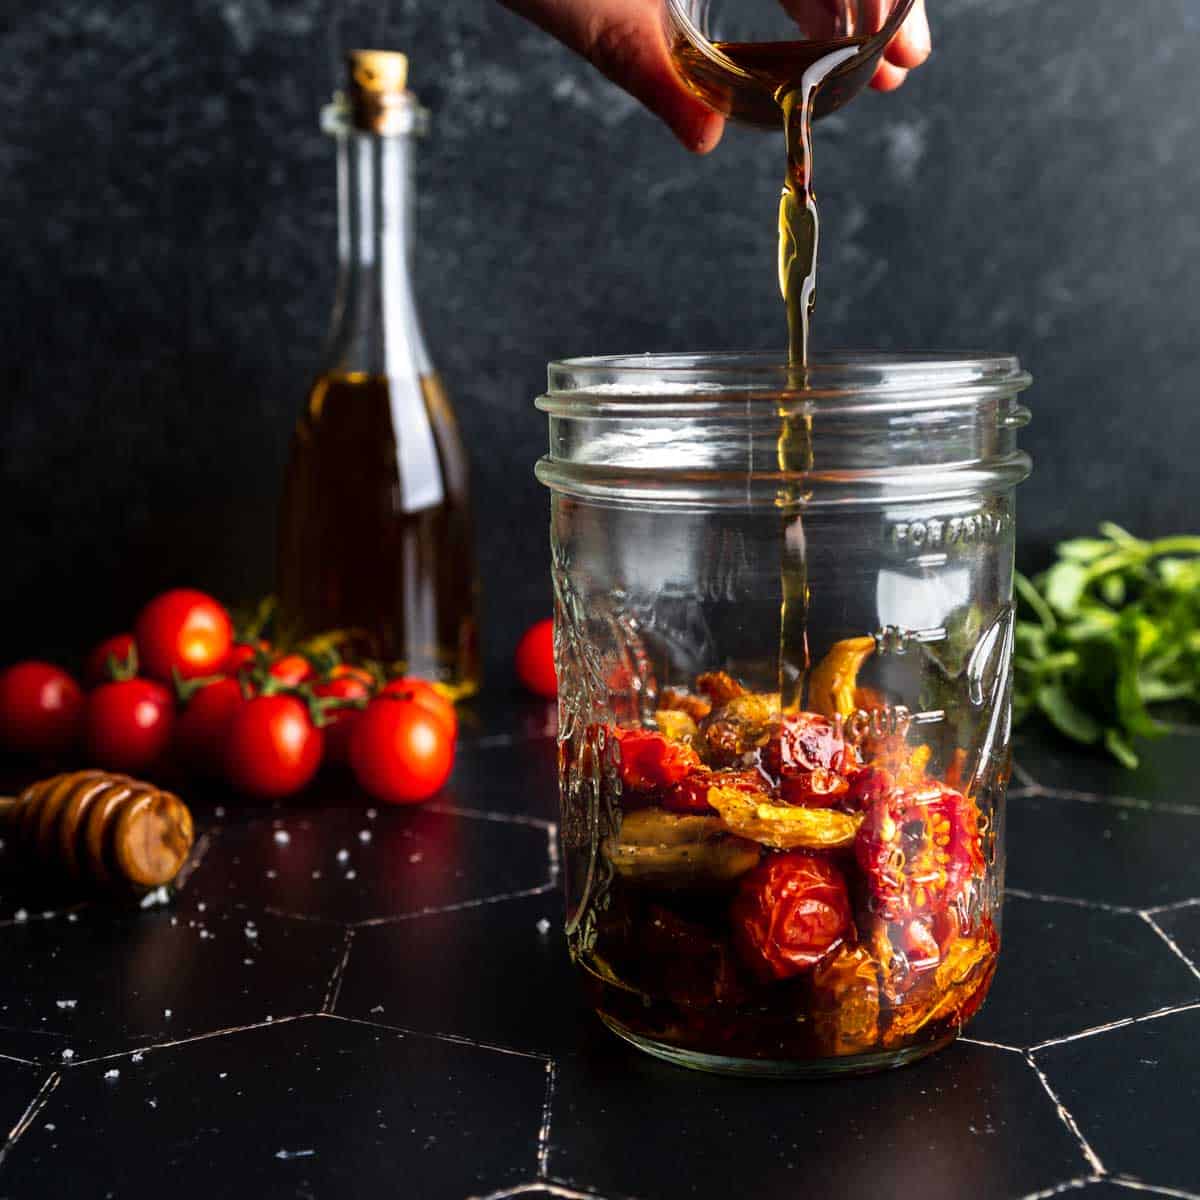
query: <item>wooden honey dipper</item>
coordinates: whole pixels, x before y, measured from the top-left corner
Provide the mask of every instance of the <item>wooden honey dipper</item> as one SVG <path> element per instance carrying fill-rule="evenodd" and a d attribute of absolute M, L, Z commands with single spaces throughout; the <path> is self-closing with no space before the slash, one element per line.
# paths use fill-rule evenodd
<path fill-rule="evenodd" d="M 102 890 L 145 892 L 173 881 L 187 859 L 193 843 L 193 821 L 187 806 L 173 794 L 119 774 L 88 770 L 62 774 L 30 785 L 19 798 L 0 798 L 0 818 L 20 845 L 35 853 L 44 863 L 57 866 L 76 881 Z"/>

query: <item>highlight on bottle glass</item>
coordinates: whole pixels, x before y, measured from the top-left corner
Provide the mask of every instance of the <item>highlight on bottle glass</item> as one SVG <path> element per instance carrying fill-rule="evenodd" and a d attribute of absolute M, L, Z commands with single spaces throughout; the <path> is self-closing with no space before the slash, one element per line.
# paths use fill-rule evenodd
<path fill-rule="evenodd" d="M 598 1014 L 613 1031 L 651 1053 L 688 1066 L 741 1074 L 810 1075 L 874 1070 L 916 1059 L 950 1042 L 984 1002 L 999 953 L 1005 788 L 1009 779 L 1014 490 L 1030 469 L 1016 436 L 1029 417 L 1019 398 L 1031 380 L 1012 356 L 815 356 L 798 387 L 794 367 L 781 357 L 746 355 L 649 355 L 556 362 L 538 406 L 550 419 L 550 451 L 536 471 L 552 493 L 552 558 L 560 700 L 559 758 L 569 951 Z"/>

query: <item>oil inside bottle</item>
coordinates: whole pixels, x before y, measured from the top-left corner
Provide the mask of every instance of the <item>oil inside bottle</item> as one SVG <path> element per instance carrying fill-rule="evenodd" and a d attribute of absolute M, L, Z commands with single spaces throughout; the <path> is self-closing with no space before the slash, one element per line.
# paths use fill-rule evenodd
<path fill-rule="evenodd" d="M 294 433 L 281 513 L 279 568 L 280 610 L 287 636 L 298 638 L 336 629 L 348 637 L 349 654 L 382 660 L 393 669 L 443 682 L 459 697 L 477 691 L 480 673 L 467 462 L 451 406 L 436 372 L 405 380 L 355 372 L 330 372 L 317 379 Z"/>

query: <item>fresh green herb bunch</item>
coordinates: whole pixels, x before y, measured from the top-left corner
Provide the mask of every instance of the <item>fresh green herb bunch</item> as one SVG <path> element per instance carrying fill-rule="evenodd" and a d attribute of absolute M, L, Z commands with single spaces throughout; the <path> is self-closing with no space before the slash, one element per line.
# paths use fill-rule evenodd
<path fill-rule="evenodd" d="M 1032 581 L 1018 574 L 1016 582 L 1020 603 L 1016 631 L 1014 716 L 1018 719 L 1038 710 L 1069 738 L 1089 744 L 1101 743 L 1128 768 L 1137 766 L 1134 738 L 1160 736 L 1166 728 L 1151 715 L 1151 706 L 1167 702 L 1200 705 L 1200 536 L 1176 536 L 1144 542 L 1109 522 L 1100 526 L 1100 537 L 1068 540 L 1058 546 L 1056 564 Z"/>

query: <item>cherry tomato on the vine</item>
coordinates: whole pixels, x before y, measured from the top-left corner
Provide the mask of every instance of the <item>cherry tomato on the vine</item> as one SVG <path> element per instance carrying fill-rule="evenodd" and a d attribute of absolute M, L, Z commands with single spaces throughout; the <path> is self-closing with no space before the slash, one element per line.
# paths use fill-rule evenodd
<path fill-rule="evenodd" d="M 263 640 L 253 642 L 238 641 L 234 643 L 219 669 L 221 673 L 228 675 L 234 675 L 244 668 L 254 666 L 260 653 L 267 654 L 271 652 L 270 643 Z"/>
<path fill-rule="evenodd" d="M 135 624 L 135 636 L 143 672 L 153 678 L 169 682 L 174 672 L 186 679 L 217 673 L 225 662 L 232 644 L 232 623 L 224 607 L 205 593 L 191 589 L 175 589 L 161 594 L 150 601 L 140 613 Z"/>
<path fill-rule="evenodd" d="M 157 766 L 163 761 L 171 739 L 175 716 L 172 696 L 164 686 L 150 679 L 135 678 L 103 684 L 88 694 L 84 715 L 84 734 L 90 762 L 103 768 L 135 774 Z"/>
<path fill-rule="evenodd" d="M 230 782 L 241 791 L 260 798 L 279 798 L 298 792 L 313 779 L 322 761 L 324 742 L 323 732 L 313 724 L 307 705 L 293 695 L 261 695 L 248 700 L 235 711 L 229 724 L 226 742 L 225 764 Z"/>
<path fill-rule="evenodd" d="M 138 667 L 135 638 L 132 633 L 121 633 L 108 637 L 93 648 L 85 662 L 83 677 L 85 686 L 92 688 L 121 676 L 113 672 L 127 671 L 131 674 L 136 674 Z"/>
<path fill-rule="evenodd" d="M 531 625 L 518 644 L 515 657 L 516 672 L 519 680 L 530 692 L 549 698 L 556 697 L 558 688 L 554 656 L 554 622 L 548 618 Z"/>
<path fill-rule="evenodd" d="M 245 702 L 240 681 L 232 678 L 221 678 L 207 684 L 191 696 L 176 724 L 174 744 L 180 760 L 192 769 L 208 774 L 216 774 L 222 770 L 228 732 L 233 716 Z"/>
<path fill-rule="evenodd" d="M 428 799 L 441 789 L 450 775 L 454 759 L 454 742 L 442 720 L 419 703 L 392 695 L 376 698 L 356 720 L 351 738 L 350 761 L 357 781 L 371 796 L 383 802 L 399 804 L 416 803 Z"/>
<path fill-rule="evenodd" d="M 432 684 L 425 680 L 406 676 L 389 681 L 381 691 L 381 695 L 393 695 L 409 699 L 427 710 L 444 724 L 451 738 L 456 740 L 458 732 L 458 717 L 453 703 L 448 699 Z"/>
<path fill-rule="evenodd" d="M 312 694 L 318 698 L 356 701 L 369 699 L 375 683 L 369 673 L 359 668 L 343 664 L 334 668 L 326 679 L 312 686 Z M 349 760 L 350 740 L 354 726 L 363 711 L 353 707 L 330 709 L 325 714 L 326 724 L 323 728 L 325 739 L 325 760 L 332 764 L 345 765 Z"/>
<path fill-rule="evenodd" d="M 313 678 L 315 674 L 312 664 L 302 654 L 291 653 L 273 660 L 266 672 L 273 678 L 287 686 L 294 687 Z"/>
<path fill-rule="evenodd" d="M 78 737 L 83 699 L 79 686 L 69 674 L 52 664 L 36 661 L 27 661 L 10 666 L 0 674 L 0 745 L 13 752 L 34 755 L 54 755 L 66 752 L 73 746 Z"/>

